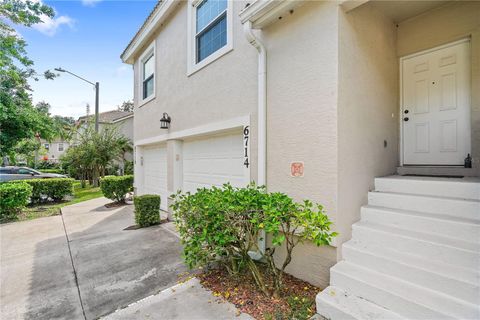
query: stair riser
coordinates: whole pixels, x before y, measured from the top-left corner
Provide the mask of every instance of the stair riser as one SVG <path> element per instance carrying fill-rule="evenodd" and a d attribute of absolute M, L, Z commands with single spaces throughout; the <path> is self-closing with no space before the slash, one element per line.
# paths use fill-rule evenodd
<path fill-rule="evenodd" d="M 330 286 L 317 294 L 316 299 L 317 312 L 328 319 L 354 320 L 367 319 L 374 320 L 372 319 L 405 320 L 403 317 L 373 303 L 350 294 L 341 288 Z"/>
<path fill-rule="evenodd" d="M 335 265 L 331 270 L 331 285 L 344 288 L 348 287 L 350 292 L 381 305 L 393 311 L 401 314 L 405 316 L 409 319 L 438 319 L 445 318 L 445 314 L 454 317 L 465 319 L 474 319 L 478 312 L 474 305 L 469 306 L 456 300 L 444 296 L 440 296 L 433 291 L 424 290 L 416 287 L 397 285 L 389 285 L 389 283 L 382 283 L 379 287 L 378 279 L 369 275 L 360 279 L 350 274 L 342 272 L 337 272 Z"/>
<path fill-rule="evenodd" d="M 476 183 L 470 183 L 440 180 L 400 179 L 396 178 L 392 179 L 384 178 L 377 178 L 375 181 L 375 190 L 382 192 L 405 193 L 411 194 L 453 197 L 465 199 L 471 199 L 480 200 L 480 184 Z"/>
<path fill-rule="evenodd" d="M 345 260 L 363 267 L 396 277 L 415 284 L 427 287 L 440 292 L 451 295 L 453 292 L 456 297 L 475 304 L 480 299 L 479 288 L 478 286 L 446 277 L 432 272 L 420 269 L 414 266 L 403 263 L 375 255 L 368 252 L 358 250 L 348 246 L 344 246 L 342 252 L 344 259 Z"/>
<path fill-rule="evenodd" d="M 352 238 L 367 244 L 371 243 L 375 245 L 382 245 L 397 251 L 403 252 L 419 256 L 436 261 L 448 264 L 460 265 L 466 268 L 478 270 L 480 254 L 474 252 L 463 250 L 457 248 L 445 246 L 435 243 L 427 242 L 416 239 L 404 237 L 392 233 L 382 232 L 372 228 L 367 228 L 353 225 L 353 231 Z"/>
<path fill-rule="evenodd" d="M 480 240 L 480 225 L 470 224 L 438 219 L 433 219 L 425 217 L 406 214 L 402 214 L 401 212 L 393 212 L 386 210 L 367 208 L 362 208 L 361 213 L 362 221 L 369 221 L 374 223 L 386 225 L 412 231 L 425 232 L 451 238 L 457 239 L 474 243 L 478 243 Z"/>
<path fill-rule="evenodd" d="M 337 319 L 348 320 L 359 320 L 354 317 L 348 314 L 337 308 L 333 305 L 321 299 L 317 298 L 316 301 L 316 307 L 317 313 L 324 317 L 324 318 L 333 320 Z"/>
<path fill-rule="evenodd" d="M 369 192 L 368 197 L 368 201 L 369 205 L 386 207 L 391 208 L 416 211 L 449 216 L 465 218 L 480 221 L 480 202 L 439 198 L 431 198 L 419 196 L 415 196 L 400 194 Z"/>

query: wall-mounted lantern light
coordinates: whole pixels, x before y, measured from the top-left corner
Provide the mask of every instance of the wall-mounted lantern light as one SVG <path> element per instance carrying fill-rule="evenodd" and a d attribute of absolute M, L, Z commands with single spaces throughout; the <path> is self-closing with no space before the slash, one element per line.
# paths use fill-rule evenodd
<path fill-rule="evenodd" d="M 163 117 L 160 120 L 161 125 L 160 128 L 163 129 L 169 129 L 171 121 L 171 119 L 169 115 L 167 113 L 163 113 Z"/>

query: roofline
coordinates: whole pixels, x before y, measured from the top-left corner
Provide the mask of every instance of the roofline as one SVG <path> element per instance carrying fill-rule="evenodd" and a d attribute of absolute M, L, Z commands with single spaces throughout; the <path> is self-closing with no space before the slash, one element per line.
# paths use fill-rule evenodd
<path fill-rule="evenodd" d="M 279 17 L 301 5 L 305 3 L 305 0 L 256 0 L 247 7 L 241 11 L 239 15 L 242 24 L 246 23 L 247 21 L 251 21 L 253 29 L 261 29 L 265 27 L 278 20 Z"/>
<path fill-rule="evenodd" d="M 134 116 L 133 112 L 132 114 L 130 114 L 121 118 L 117 119 L 112 121 L 111 123 L 114 123 L 134 117 Z"/>
<path fill-rule="evenodd" d="M 135 60 L 135 56 L 144 46 L 148 45 L 147 41 L 152 34 L 161 26 L 174 10 L 178 6 L 182 4 L 185 0 L 163 0 L 157 4 L 153 11 L 133 38 L 120 56 L 123 62 L 129 64 L 133 64 Z"/>

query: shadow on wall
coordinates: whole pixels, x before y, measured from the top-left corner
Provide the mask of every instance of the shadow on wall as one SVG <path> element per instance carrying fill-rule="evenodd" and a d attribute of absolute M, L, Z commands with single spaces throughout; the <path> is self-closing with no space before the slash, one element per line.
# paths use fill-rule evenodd
<path fill-rule="evenodd" d="M 123 230 L 133 224 L 133 211 L 131 207 L 125 207 L 83 231 L 69 234 L 71 252 L 77 274 L 80 293 L 87 319 L 96 319 L 148 296 L 156 293 L 176 283 L 179 274 L 187 270 L 181 259 L 181 245 L 176 237 L 159 226 L 131 231 Z M 66 238 L 58 237 L 40 243 L 36 246 L 25 319 L 84 319 L 76 284 Z M 66 214 L 65 219 L 67 231 L 77 219 L 68 219 L 73 216 Z M 89 214 L 102 214 L 91 212 Z"/>

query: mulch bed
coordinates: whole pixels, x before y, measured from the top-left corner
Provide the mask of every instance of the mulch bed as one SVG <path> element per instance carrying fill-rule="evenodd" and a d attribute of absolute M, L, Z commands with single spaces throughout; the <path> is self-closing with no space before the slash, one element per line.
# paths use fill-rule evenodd
<path fill-rule="evenodd" d="M 262 294 L 256 287 L 253 278 L 247 270 L 237 276 L 233 277 L 226 271 L 222 269 L 212 269 L 197 275 L 203 286 L 212 291 L 214 296 L 225 299 L 233 304 L 238 308 L 240 312 L 246 313 L 258 320 L 308 319 L 315 314 L 316 310 L 315 303 L 315 298 L 317 294 L 321 289 L 299 279 L 287 274 L 284 275 L 285 290 L 281 298 L 268 297 Z M 271 283 L 271 277 L 263 272 L 265 277 L 266 283 Z"/>
<path fill-rule="evenodd" d="M 109 208 L 113 208 L 125 206 L 128 204 L 124 202 L 111 202 L 104 205 L 106 206 L 104 207 Z"/>

